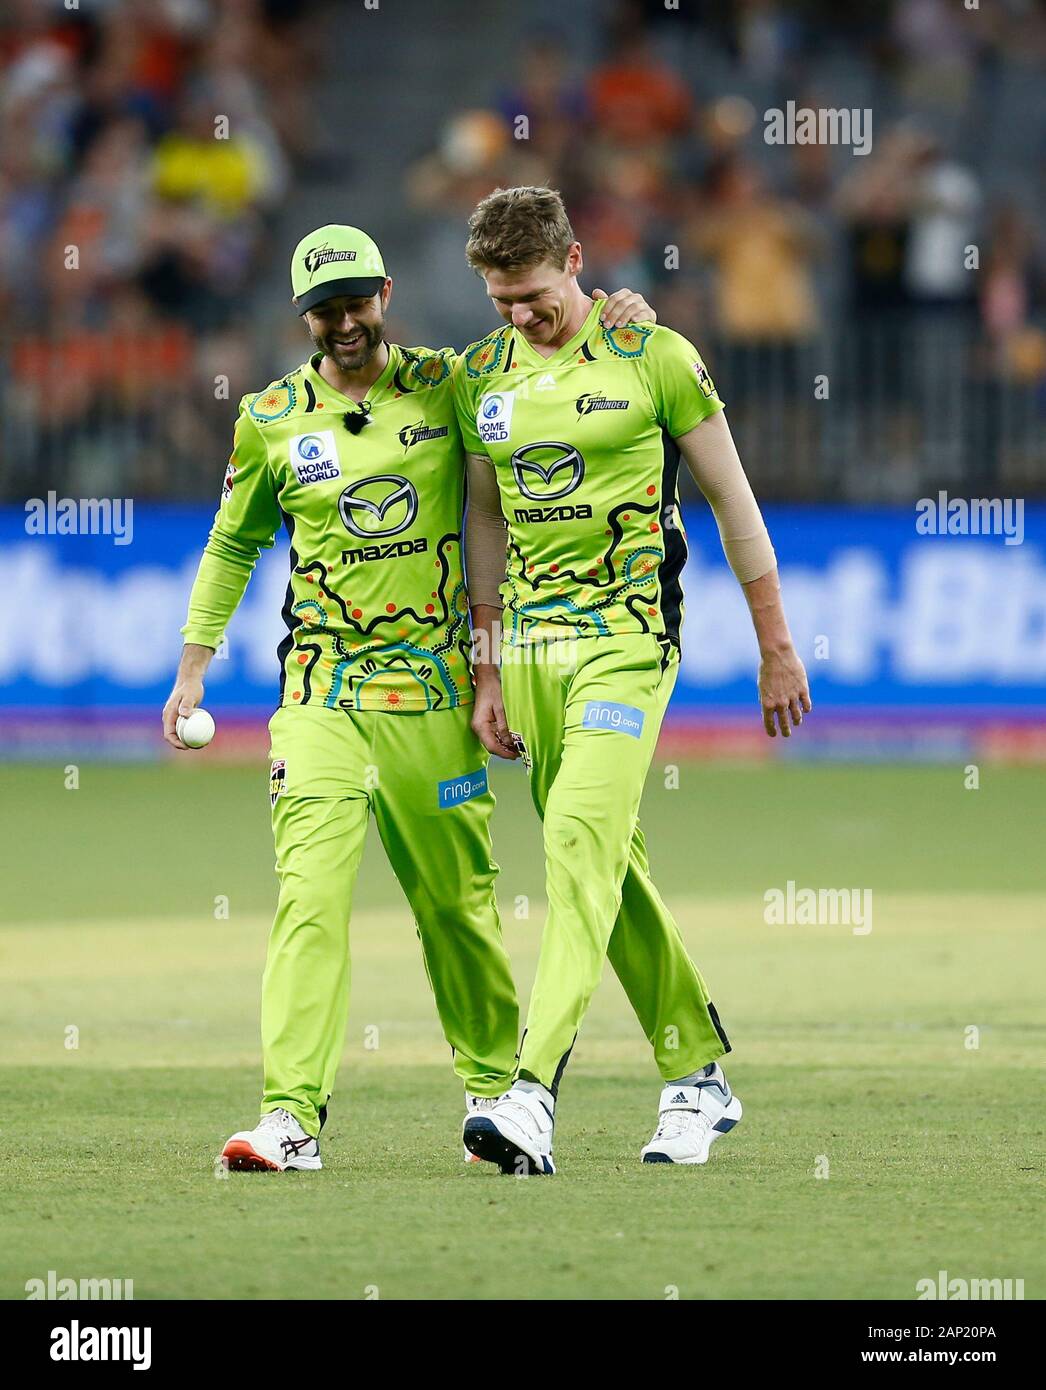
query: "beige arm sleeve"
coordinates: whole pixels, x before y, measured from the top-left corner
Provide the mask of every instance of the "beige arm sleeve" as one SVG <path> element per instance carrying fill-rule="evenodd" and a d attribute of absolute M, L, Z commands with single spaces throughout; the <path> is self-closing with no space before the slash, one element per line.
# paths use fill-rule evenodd
<path fill-rule="evenodd" d="M 486 605 L 502 609 L 504 605 L 498 590 L 506 575 L 506 524 L 501 510 L 499 490 L 491 461 L 486 456 L 469 453 L 467 457 L 467 506 L 464 529 L 464 545 L 468 592 L 471 605 Z"/>
<path fill-rule="evenodd" d="M 757 503 L 743 468 L 723 412 L 719 412 L 705 420 L 676 441 L 694 479 L 714 513 L 726 558 L 739 583 L 747 584 L 763 576 L 775 567 L 776 558 Z"/>

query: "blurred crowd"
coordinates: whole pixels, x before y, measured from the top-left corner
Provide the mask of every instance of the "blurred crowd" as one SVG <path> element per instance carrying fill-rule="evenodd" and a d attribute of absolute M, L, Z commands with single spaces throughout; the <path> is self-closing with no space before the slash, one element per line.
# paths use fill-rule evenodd
<path fill-rule="evenodd" d="M 767 420 L 786 415 L 797 456 L 814 424 L 813 377 L 837 367 L 837 389 L 857 391 L 893 413 L 894 492 L 910 489 L 911 460 L 902 435 L 918 436 L 930 414 L 950 433 L 956 471 L 990 473 L 991 437 L 1009 390 L 1025 393 L 1040 438 L 1046 401 L 1046 260 L 1039 225 L 1046 144 L 1041 98 L 1024 109 L 1033 139 L 1011 148 L 1012 169 L 986 189 L 980 163 L 991 160 L 982 113 L 1004 124 L 1000 90 L 1022 79 L 1046 93 L 1046 7 L 1019 0 L 971 9 L 942 0 L 899 0 L 894 4 L 784 4 L 769 0 L 679 7 L 629 0 L 608 7 L 599 60 L 587 67 L 576 62 L 564 32 L 536 34 L 517 63 L 518 79 L 483 108 L 455 112 L 436 147 L 409 171 L 406 189 L 415 206 L 447 231 L 440 320 L 452 324 L 465 300 L 449 253 L 475 200 L 496 184 L 549 183 L 562 191 L 585 253 L 588 285 L 641 287 L 655 300 L 661 319 L 693 335 L 725 383 L 733 421 L 753 440 L 764 437 Z M 767 144 L 765 111 L 838 106 L 841 89 L 859 93 L 876 116 L 870 152 L 824 143 Z M 966 430 L 937 383 L 948 376 L 961 383 L 978 419 Z M 1017 462 L 1013 468 L 1039 467 L 1038 486 L 1046 492 L 1046 453 Z M 802 481 L 809 495 L 829 494 L 837 476 Z M 797 481 L 782 469 L 782 492 Z"/>
<path fill-rule="evenodd" d="M 656 284 L 672 314 L 714 325 L 733 341 L 757 342 L 806 340 L 819 330 L 828 299 L 873 316 L 910 308 L 971 308 L 991 335 L 1002 339 L 1042 304 L 1044 277 L 1033 215 L 1041 187 L 1023 208 L 1013 192 L 986 203 L 976 171 L 942 139 L 942 129 L 954 131 L 953 145 L 977 145 L 975 122 L 956 119 L 969 112 L 975 85 L 989 88 L 1000 65 L 1018 63 L 1040 82 L 1046 81 L 1046 9 L 1019 2 L 968 11 L 942 0 L 903 0 L 881 30 L 860 22 L 863 6 L 786 6 L 766 0 L 666 11 L 663 6 L 631 0 L 610 9 L 600 62 L 580 72 L 563 33 L 537 35 L 518 60 L 518 81 L 487 109 L 458 112 L 448 121 L 439 147 L 410 172 L 407 185 L 416 205 L 461 219 L 493 183 L 547 182 L 562 189 L 594 279 Z M 878 122 L 869 155 L 825 143 L 766 146 L 762 101 L 816 109 L 833 106 L 833 97 L 815 86 L 820 58 L 857 40 Z M 763 101 L 739 93 L 702 97 L 700 55 L 729 51 L 743 80 Z M 1022 172 L 1035 186 L 1042 183 L 1044 149 L 1027 149 Z M 964 247 L 979 240 L 989 251 L 978 277 L 964 261 Z M 679 30 L 689 21 L 694 27 L 692 50 L 679 47 Z M 891 108 L 924 113 L 890 119 Z M 836 240 L 843 255 L 826 264 Z M 698 59 L 692 66 L 679 60 L 689 50 Z"/>
<path fill-rule="evenodd" d="M 696 339 L 725 388 L 736 430 L 758 439 L 786 420 L 791 444 L 771 493 L 860 495 L 860 459 L 850 479 L 829 461 L 860 446 L 868 403 L 880 399 L 898 495 L 904 492 L 933 419 L 943 432 L 936 456 L 955 471 L 1011 473 L 1046 491 L 1042 417 L 1046 404 L 1046 271 L 1040 230 L 1046 145 L 1046 8 L 1037 0 L 998 0 L 969 9 L 953 0 L 733 0 L 666 7 L 662 0 L 585 3 L 562 30 L 535 29 L 508 54 L 491 42 L 486 101 L 461 102 L 442 87 L 428 101 L 444 122 L 430 151 L 409 150 L 400 196 L 425 234 L 427 331 L 458 346 L 477 333 L 475 288 L 462 259 L 465 220 L 476 201 L 497 184 L 548 183 L 562 190 L 586 256 L 585 284 L 646 290 L 663 319 Z M 251 336 L 260 292 L 284 281 L 285 246 L 276 231 L 279 213 L 309 179 L 344 187 L 347 155 L 325 131 L 316 82 L 327 56 L 310 0 L 92 0 L 69 9 L 58 0 L 8 0 L 0 16 L 0 336 L 7 385 L 0 431 L 0 493 L 15 498 L 45 485 L 101 493 L 125 486 L 138 495 L 209 495 L 234 400 L 268 367 Z M 875 110 L 871 152 L 825 143 L 768 145 L 763 132 L 768 108 L 842 106 Z M 844 433 L 826 440 L 810 387 L 818 372 L 854 397 Z M 1021 91 L 1027 130 L 1005 131 L 1007 100 Z M 1008 462 L 995 429 L 1021 424 Z M 375 92 L 392 57 L 377 50 L 370 79 Z M 418 1 L 417 42 L 436 14 Z M 173 381 L 193 408 L 170 408 Z M 391 119 L 380 127 L 393 148 L 400 129 Z"/>
<path fill-rule="evenodd" d="M 6 380 L 0 477 L 5 493 L 16 496 L 42 484 L 104 494 L 131 483 L 139 496 L 171 491 L 171 461 L 214 454 L 214 427 L 228 429 L 228 404 L 249 384 L 252 285 L 271 255 L 268 232 L 288 186 L 316 159 L 323 142 L 303 83 L 287 81 L 287 62 L 306 72 L 318 65 L 306 21 L 310 6 L 291 0 L 91 0 L 68 7 L 59 0 L 6 0 L 0 15 L 0 317 Z"/>

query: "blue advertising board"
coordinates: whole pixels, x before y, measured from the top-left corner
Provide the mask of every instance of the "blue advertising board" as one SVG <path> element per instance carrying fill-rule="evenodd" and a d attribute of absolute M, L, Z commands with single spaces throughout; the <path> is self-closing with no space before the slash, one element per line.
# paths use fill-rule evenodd
<path fill-rule="evenodd" d="M 1042 712 L 1046 693 L 1046 506 L 1026 508 L 1020 544 L 1013 535 L 919 535 L 914 509 L 858 509 L 767 506 L 764 510 L 779 560 L 788 616 L 820 710 Z M 123 534 L 29 534 L 23 507 L 0 508 L 0 713 L 159 710 L 171 686 L 190 583 L 214 512 L 209 507 L 138 506 Z M 727 568 L 709 509 L 692 505 L 684 513 L 690 546 L 681 674 L 671 708 L 676 719 L 751 709 L 757 652 L 742 593 Z M 277 696 L 276 647 L 284 630 L 280 616 L 287 579 L 288 551 L 285 539 L 263 556 L 229 632 L 227 655 L 211 665 L 207 699 L 211 709 L 261 716 L 272 712 Z"/>

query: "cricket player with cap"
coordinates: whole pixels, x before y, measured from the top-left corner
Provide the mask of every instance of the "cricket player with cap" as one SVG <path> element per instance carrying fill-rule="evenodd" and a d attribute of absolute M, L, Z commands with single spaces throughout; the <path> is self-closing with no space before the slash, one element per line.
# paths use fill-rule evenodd
<path fill-rule="evenodd" d="M 482 615 L 492 656 L 499 609 L 504 604 L 502 663 L 477 662 L 473 724 L 490 753 L 527 759 L 533 800 L 543 820 L 548 911 L 515 1085 L 481 1115 L 465 1117 L 465 1147 L 508 1172 L 550 1174 L 558 1084 L 608 957 L 650 1041 L 663 1081 L 656 1132 L 641 1153 L 645 1163 L 704 1164 L 714 1141 L 733 1128 L 743 1113 L 718 1061 L 731 1049 L 709 992 L 650 876 L 646 846 L 637 818 L 643 786 L 678 669 L 683 602 L 681 579 L 687 552 L 676 490 L 681 457 L 714 510 L 726 557 L 748 601 L 760 649 L 759 690 L 766 734 L 788 736 L 811 708 L 806 674 L 789 636 L 771 544 L 723 415 L 723 405 L 695 347 L 668 327 L 645 325 L 607 327 L 577 281 L 584 261 L 559 194 L 547 188 L 496 189 L 470 218 L 466 255 L 506 324 L 462 353 L 455 370 L 455 392 L 468 461 L 470 504 L 466 530 L 474 614 Z"/>
<path fill-rule="evenodd" d="M 230 1168 L 249 1170 L 320 1169 L 319 1140 L 344 1040 L 349 998 L 348 919 L 370 814 L 415 918 L 424 964 L 470 1114 L 490 1105 L 507 1087 L 514 1071 L 518 1039 L 518 1006 L 496 907 L 489 829 L 493 800 L 487 781 L 487 753 L 471 728 L 471 635 L 462 559 L 464 457 L 451 394 L 453 351 L 400 347 L 385 340 L 385 313 L 393 287 L 376 243 L 358 228 L 329 224 L 302 238 L 290 262 L 293 300 L 316 350 L 306 362 L 241 403 L 217 514 L 192 588 L 178 674 L 164 713 L 165 738 L 180 749 L 176 720 L 201 704 L 205 671 L 245 590 L 261 549 L 285 526 L 290 536 L 290 578 L 283 611 L 287 632 L 279 648 L 280 703 L 271 721 L 270 795 L 280 893 L 263 976 L 261 1017 L 264 1081 L 260 1124 L 231 1136 L 222 1153 Z M 622 290 L 605 305 L 609 323 L 622 324 L 647 308 L 639 297 Z"/>

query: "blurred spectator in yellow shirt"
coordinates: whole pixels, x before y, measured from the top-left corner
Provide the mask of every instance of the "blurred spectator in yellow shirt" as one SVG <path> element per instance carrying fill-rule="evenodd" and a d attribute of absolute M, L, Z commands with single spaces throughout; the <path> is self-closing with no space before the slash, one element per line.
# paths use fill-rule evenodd
<path fill-rule="evenodd" d="M 195 93 L 181 104 L 179 126 L 159 139 L 153 157 L 153 186 L 159 197 L 178 203 L 195 202 L 216 216 L 233 217 L 263 199 L 269 180 L 262 151 L 224 115 L 215 115 L 215 102 Z"/>
<path fill-rule="evenodd" d="M 813 222 L 799 205 L 778 198 L 767 189 L 758 170 L 739 159 L 731 159 L 711 175 L 707 197 L 693 227 L 693 244 L 700 254 L 711 258 L 715 267 L 715 303 L 718 328 L 731 340 L 748 342 L 797 341 L 809 339 L 818 329 L 819 317 L 810 264 L 818 242 Z"/>

